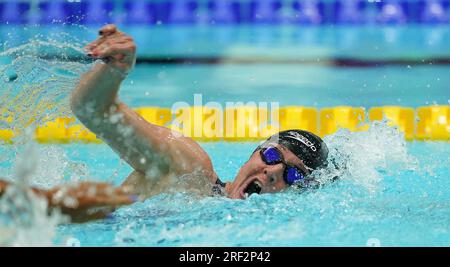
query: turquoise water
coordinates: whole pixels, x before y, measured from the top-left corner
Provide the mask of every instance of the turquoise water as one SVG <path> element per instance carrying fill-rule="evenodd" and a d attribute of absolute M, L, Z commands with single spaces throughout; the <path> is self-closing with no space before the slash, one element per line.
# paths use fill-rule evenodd
<path fill-rule="evenodd" d="M 39 214 L 40 207 L 30 203 L 36 211 L 31 224 L 8 224 L 0 219 L 0 246 L 3 234 L 13 231 L 20 237 L 14 244 L 105 246 L 324 246 L 417 246 L 450 246 L 450 193 L 449 180 L 450 144 L 443 142 L 405 142 L 397 132 L 386 126 L 372 125 L 370 132 L 360 133 L 340 132 L 325 139 L 335 156 L 339 154 L 346 167 L 340 181 L 323 189 L 302 193 L 293 190 L 273 195 L 253 195 L 245 201 L 214 197 L 203 197 L 191 192 L 169 192 L 118 210 L 109 219 L 78 225 L 55 225 L 54 221 Z M 371 106 L 386 105 L 418 106 L 435 104 L 448 104 L 450 79 L 447 65 L 388 66 L 373 68 L 342 68 L 321 64 L 275 64 L 151 65 L 139 64 L 124 83 L 119 97 L 130 106 L 170 106 L 177 101 L 193 102 L 193 93 L 202 93 L 204 102 L 255 101 L 279 102 L 280 106 L 297 105 L 321 107 L 341 105 Z M 186 28 L 157 27 L 148 29 L 134 28 L 128 30 L 136 38 L 140 57 L 191 56 L 221 56 L 227 58 L 247 57 L 285 59 L 291 58 L 325 60 L 335 57 L 349 57 L 367 59 L 417 59 L 450 56 L 447 45 L 450 38 L 450 27 L 417 27 L 406 28 L 309 27 L 204 28 L 200 27 Z M 29 181 L 33 185 L 48 188 L 64 182 L 85 180 L 106 181 L 119 185 L 132 169 L 105 145 L 69 144 L 49 146 L 35 145 L 30 153 L 22 152 L 23 146 L 0 145 L 0 174 L 13 180 L 18 170 L 35 166 Z M 231 143 L 219 142 L 201 144 L 212 157 L 216 171 L 224 181 L 230 182 L 258 143 Z M 32 28 L 13 31 L 11 27 L 0 27 L 5 49 L 17 46 L 37 34 L 55 33 L 62 28 Z M 62 75 L 60 71 L 52 83 L 40 83 L 51 88 L 40 93 L 39 97 L 58 92 L 59 99 L 67 95 L 76 72 Z M 78 47 L 95 36 L 96 29 L 63 28 L 72 37 L 82 43 L 73 44 Z M 67 67 L 61 62 L 54 66 L 56 70 L 79 70 L 80 66 Z M 68 37 L 56 34 L 55 39 Z M 25 73 L 24 79 L 34 80 Z"/>
<path fill-rule="evenodd" d="M 221 197 L 205 197 L 184 191 L 170 192 L 155 196 L 145 201 L 121 208 L 114 213 L 111 218 L 84 224 L 66 225 L 57 226 L 52 241 L 53 245 L 88 246 L 377 246 L 450 246 L 450 194 L 448 176 L 450 144 L 440 142 L 413 142 L 404 144 L 400 136 L 383 125 L 366 133 L 355 134 L 342 132 L 325 140 L 331 148 L 338 148 L 347 158 L 348 170 L 339 182 L 321 189 L 302 193 L 292 189 L 279 194 L 252 195 L 246 200 L 232 200 Z M 74 145 L 63 146 L 37 146 L 39 169 L 31 180 L 33 184 L 47 187 L 69 181 L 84 180 L 107 181 L 119 185 L 131 170 L 105 145 Z M 216 171 L 223 180 L 231 181 L 238 170 L 248 157 L 256 143 L 220 143 L 201 143 L 212 158 Z M 13 168 L 3 162 L 0 167 L 5 176 Z M 12 147 L 2 146 L 1 153 L 11 155 Z M 355 142 L 347 143 L 349 137 Z M 72 175 L 76 169 L 79 175 Z"/>
<path fill-rule="evenodd" d="M 449 86 L 448 65 L 419 64 L 407 63 L 400 65 L 388 65 L 381 67 L 335 67 L 328 64 L 336 58 L 347 58 L 363 60 L 410 60 L 418 62 L 433 58 L 449 58 L 450 54 L 447 45 L 450 41 L 450 26 L 429 26 L 411 25 L 407 27 L 330 27 L 258 26 L 226 27 L 177 27 L 163 26 L 123 28 L 136 39 L 139 58 L 218 57 L 230 60 L 242 58 L 263 59 L 262 64 L 167 64 L 153 65 L 139 64 L 124 83 L 120 95 L 125 102 L 132 106 L 149 106 L 153 105 L 169 107 L 176 101 L 193 102 L 193 94 L 202 93 L 204 102 L 213 101 L 223 104 L 227 101 L 256 101 L 277 102 L 281 105 L 305 105 L 319 108 L 340 105 L 362 106 L 368 108 L 382 105 L 419 106 L 436 104 L 445 105 L 449 103 Z M 0 30 L 0 37 L 5 49 L 15 47 L 29 40 L 49 39 L 63 42 L 69 40 L 69 44 L 80 47 L 96 37 L 96 28 L 70 27 L 22 27 L 2 26 Z M 288 64 L 282 60 L 306 60 L 309 64 Z M 267 60 L 280 61 L 269 65 Z M 62 50 L 67 56 L 71 51 Z M 8 60 L 1 56 L 0 60 Z"/>
<path fill-rule="evenodd" d="M 82 245 L 131 245 L 166 246 L 340 246 L 358 246 L 375 245 L 378 239 L 381 246 L 450 246 L 450 193 L 448 183 L 448 169 L 450 146 L 446 143 L 411 143 L 407 145 L 408 155 L 416 157 L 418 162 L 415 170 L 408 170 L 395 164 L 389 167 L 373 166 L 380 174 L 380 179 L 374 183 L 377 188 L 372 192 L 366 188 L 367 184 L 359 184 L 349 179 L 323 189 L 303 194 L 294 191 L 271 195 L 253 195 L 246 201 L 221 198 L 199 198 L 185 193 L 160 195 L 138 204 L 121 209 L 115 213 L 112 219 L 85 225 L 74 225 L 59 227 L 58 234 L 60 241 L 70 236 L 78 239 Z M 213 158 L 218 174 L 226 180 L 232 179 L 240 166 L 247 158 L 256 144 L 241 144 L 219 143 L 203 145 Z M 97 155 L 98 163 L 92 164 L 90 169 L 98 169 L 97 164 L 111 159 L 108 149 L 92 146 L 80 149 Z M 367 159 L 360 159 L 370 166 L 371 151 L 365 151 L 369 154 Z M 386 153 L 398 153 L 398 151 L 386 151 Z M 102 170 L 103 175 L 110 171 Z M 365 177 L 352 177 L 356 179 Z"/>
<path fill-rule="evenodd" d="M 391 105 L 415 107 L 436 104 L 447 105 L 449 100 L 450 79 L 448 66 L 415 66 L 410 69 L 406 67 L 391 66 L 382 68 L 337 68 L 320 66 L 284 65 L 221 65 L 167 66 L 163 68 L 153 65 L 147 66 L 139 65 L 126 81 L 120 94 L 123 100 L 133 106 L 159 106 L 170 107 L 176 101 L 184 101 L 192 104 L 194 99 L 193 94 L 202 94 L 204 103 L 211 101 L 217 102 L 223 105 L 228 101 L 257 102 L 278 102 L 280 106 L 292 105 L 309 106 L 318 108 L 342 105 L 362 106 L 368 108 L 375 106 Z"/>
<path fill-rule="evenodd" d="M 287 25 L 275 26 L 271 25 L 231 26 L 177 26 L 159 25 L 150 27 L 144 26 L 118 26 L 125 32 L 133 36 L 138 47 L 138 56 L 222 56 L 226 57 L 235 56 L 246 56 L 282 58 L 324 59 L 334 56 L 377 59 L 394 58 L 406 58 L 421 59 L 425 57 L 448 57 L 450 53 L 446 45 L 450 39 L 450 25 L 416 25 L 412 24 L 405 26 L 316 26 L 297 26 Z M 5 47 L 13 47 L 37 36 L 51 36 L 56 39 L 66 40 L 67 36 L 60 35 L 63 33 L 76 38 L 81 42 L 87 42 L 97 37 L 97 32 L 101 25 L 89 27 L 54 24 L 54 26 L 34 25 L 19 26 L 7 25 L 0 25 L 0 38 Z"/>

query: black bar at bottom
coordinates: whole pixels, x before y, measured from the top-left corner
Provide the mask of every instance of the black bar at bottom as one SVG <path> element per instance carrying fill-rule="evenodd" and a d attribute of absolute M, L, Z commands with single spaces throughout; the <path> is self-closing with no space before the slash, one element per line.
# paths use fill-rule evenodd
<path fill-rule="evenodd" d="M 359 266 L 367 264 L 386 264 L 391 257 L 397 258 L 403 263 L 424 260 L 435 260 L 439 257 L 447 257 L 449 249 L 437 248 L 340 248 L 268 247 L 247 248 L 221 247 L 214 248 L 190 247 L 178 247 L 174 248 L 36 248 L 18 249 L 0 248 L 0 254 L 4 263 L 9 256 L 14 263 L 26 258 L 35 259 L 47 265 L 57 264 L 63 266 L 65 261 L 81 266 L 97 263 L 102 267 L 107 262 L 117 264 L 122 263 L 128 266 L 135 262 L 143 266 L 156 266 L 152 263 L 162 263 L 164 267 L 173 265 L 228 265 L 232 264 L 247 265 L 274 265 L 278 266 L 282 263 L 288 263 L 293 266 L 300 266 L 307 261 L 318 264 L 324 261 Z M 37 254 L 29 257 L 28 254 Z"/>

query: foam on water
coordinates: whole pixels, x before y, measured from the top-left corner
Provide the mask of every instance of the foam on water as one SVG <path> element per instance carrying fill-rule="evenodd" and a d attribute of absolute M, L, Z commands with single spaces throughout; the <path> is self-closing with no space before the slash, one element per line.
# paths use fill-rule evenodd
<path fill-rule="evenodd" d="M 313 190 L 301 193 L 293 188 L 284 193 L 271 195 L 252 195 L 247 201 L 233 200 L 222 198 L 200 198 L 190 193 L 163 194 L 134 205 L 119 210 L 112 221 L 90 225 L 93 231 L 103 231 L 103 239 L 94 241 L 88 237 L 84 240 L 80 236 L 83 245 L 94 245 L 98 244 L 167 246 L 190 245 L 231 245 L 236 246 L 295 245 L 365 245 L 378 238 L 382 241 L 381 245 L 398 244 L 448 244 L 446 225 L 445 205 L 438 199 L 424 195 L 425 192 L 433 192 L 438 188 L 446 196 L 440 176 L 428 187 L 424 187 L 417 172 L 417 159 L 409 153 L 400 133 L 383 123 L 373 123 L 369 132 L 353 133 L 342 131 L 326 140 L 334 151 L 329 156 L 345 155 L 345 160 L 340 163 L 340 181 L 326 186 L 319 190 Z M 440 232 L 440 237 L 436 238 L 432 233 L 424 231 L 414 232 L 414 221 L 426 220 L 424 213 L 433 211 L 433 220 L 419 223 Z M 370 176 L 354 168 L 344 168 L 343 163 L 358 165 L 369 171 Z M 114 225 L 119 234 L 111 233 L 110 239 L 106 239 L 108 231 L 103 226 Z M 321 179 L 330 179 L 336 175 L 331 168 L 328 173 L 322 173 Z M 397 229 L 398 235 L 386 236 L 386 227 Z M 413 196 L 421 201 L 411 203 L 408 199 Z M 240 163 L 234 162 L 232 167 L 236 172 Z M 422 168 L 429 165 L 428 160 L 420 163 Z M 422 232 L 429 237 L 417 235 Z M 357 143 L 350 146 L 349 140 Z"/>
<path fill-rule="evenodd" d="M 448 219 L 448 207 L 438 198 L 439 194 L 448 199 L 447 188 L 443 187 L 438 168 L 428 162 L 422 162 L 411 154 L 401 134 L 384 122 L 373 122 L 367 132 L 350 132 L 342 130 L 325 139 L 330 149 L 330 157 L 336 163 L 316 173 L 316 177 L 325 183 L 337 175 L 341 179 L 318 190 L 299 191 L 293 187 L 280 194 L 251 195 L 246 201 L 206 196 L 202 190 L 189 190 L 190 182 L 201 189 L 206 182 L 193 175 L 173 180 L 174 189 L 130 206 L 124 207 L 115 212 L 112 218 L 81 225 L 66 225 L 58 226 L 43 212 L 45 205 L 41 204 L 32 207 L 33 212 L 38 212 L 41 216 L 34 216 L 33 227 L 19 223 L 20 213 L 15 212 L 9 225 L 18 225 L 14 229 L 1 224 L 0 231 L 9 237 L 8 241 L 2 240 L 3 244 L 27 244 L 23 241 L 33 235 L 32 240 L 47 240 L 46 244 L 74 244 L 84 246 L 98 245 L 131 246 L 201 246 L 205 245 L 232 246 L 262 246 L 335 245 L 367 245 L 376 240 L 382 245 L 397 244 L 411 245 L 424 244 L 449 244 Z M 57 160 L 43 174 L 26 164 L 21 169 L 31 177 L 38 175 L 54 177 L 49 182 L 45 180 L 39 182 L 55 184 L 62 180 L 60 171 L 67 169 L 68 158 L 62 148 L 51 148 L 46 156 L 50 161 Z M 432 213 L 433 221 L 417 223 L 427 225 L 428 237 L 439 232 L 439 237 L 430 241 L 420 234 L 425 231 L 413 231 L 415 222 L 430 217 L 425 213 Z M 27 152 L 16 158 L 18 166 L 22 160 L 41 152 L 40 147 L 33 153 Z M 224 166 L 236 173 L 239 166 L 238 158 L 233 158 L 232 166 Z M 424 181 L 423 168 L 429 169 L 426 173 L 434 172 L 437 176 Z M 7 205 L 2 201 L 2 207 L 21 207 L 10 200 Z M 386 228 L 396 230 L 398 234 L 385 235 Z M 407 201 L 412 197 L 419 201 Z M 410 223 L 403 227 L 402 222 Z M 429 183 L 425 187 L 422 182 Z"/>
<path fill-rule="evenodd" d="M 68 101 L 70 94 L 82 73 L 90 67 L 90 62 L 70 61 L 70 57 L 82 55 L 83 43 L 68 34 L 59 31 L 46 35 L 41 34 L 35 35 L 21 45 L 13 42 L 23 38 L 15 38 L 13 28 L 11 34 L 7 35 L 11 38 L 2 44 L 4 49 L 0 54 L 0 88 L 0 129 L 12 129 L 19 137 L 15 137 L 14 144 L 3 149 L 8 153 L 1 160 L 12 164 L 5 164 L 11 167 L 1 174 L 14 182 L 15 186 L 10 186 L 0 200 L 0 245 L 14 246 L 33 245 L 52 245 L 54 240 L 56 225 L 67 220 L 57 212 L 48 213 L 46 200 L 38 197 L 26 190 L 31 185 L 41 188 L 49 188 L 59 184 L 64 180 L 76 180 L 82 178 L 85 173 L 83 166 L 68 159 L 63 149 L 51 146 L 45 147 L 37 147 L 32 140 L 34 128 L 58 117 L 68 116 L 70 112 Z M 20 32 L 28 32 L 25 28 Z"/>
<path fill-rule="evenodd" d="M 319 173 L 319 180 L 328 179 L 337 176 L 342 180 L 350 180 L 356 184 L 360 185 L 373 192 L 381 181 L 383 176 L 387 174 L 392 175 L 401 170 L 415 170 L 417 167 L 417 160 L 408 153 L 405 140 L 403 134 L 395 127 L 388 126 L 386 121 L 368 123 L 369 130 L 364 132 L 351 132 L 345 129 L 340 129 L 337 133 L 323 138 L 330 149 L 329 160 L 335 164 L 329 164 L 328 168 Z"/>
<path fill-rule="evenodd" d="M 120 246 L 148 245 L 153 246 L 197 246 L 208 245 L 257 246 L 284 245 L 288 246 L 309 245 L 367 245 L 381 237 L 384 244 L 394 244 L 399 241 L 408 244 L 417 244 L 414 235 L 406 242 L 406 235 L 398 237 L 398 240 L 382 236 L 382 229 L 391 225 L 396 228 L 403 217 L 412 218 L 418 214 L 409 212 L 412 204 L 401 200 L 402 196 L 410 197 L 403 189 L 411 185 L 403 185 L 400 177 L 409 172 L 417 172 L 418 160 L 409 153 L 402 134 L 384 122 L 375 122 L 370 124 L 370 131 L 354 133 L 342 130 L 326 139 L 331 151 L 330 156 L 335 162 L 326 169 L 316 173 L 318 179 L 325 182 L 339 174 L 340 180 L 316 190 L 300 191 L 292 187 L 284 193 L 275 194 L 251 195 L 246 201 L 215 197 L 201 197 L 187 192 L 158 195 L 145 201 L 119 210 L 107 224 L 118 226 L 117 233 L 111 233 L 110 239 L 103 242 Z M 399 179 L 391 188 L 385 188 L 387 179 Z"/>
<path fill-rule="evenodd" d="M 203 190 L 189 191 L 188 183 L 192 182 L 201 187 L 205 182 L 187 176 L 174 181 L 174 189 L 133 205 L 121 208 L 114 213 L 112 218 L 81 225 L 66 225 L 58 226 L 53 244 L 75 244 L 83 246 L 99 245 L 130 246 L 197 246 L 208 245 L 255 246 L 342 245 L 367 245 L 376 240 L 383 245 L 449 244 L 448 217 L 448 188 L 444 187 L 439 168 L 412 156 L 400 133 L 383 123 L 371 123 L 369 131 L 354 133 L 342 130 L 325 139 L 330 148 L 330 157 L 335 159 L 336 164 L 330 164 L 330 168 L 318 173 L 318 178 L 326 181 L 339 174 L 340 180 L 316 190 L 301 192 L 294 188 L 278 194 L 251 195 L 246 201 L 215 197 L 205 197 Z M 437 175 L 427 180 L 422 175 L 422 168 L 428 168 Z M 224 165 L 235 173 L 240 165 L 238 158 L 234 158 L 233 167 Z M 33 230 L 41 234 L 55 235 L 46 228 Z M 386 229 L 395 229 L 396 234 L 386 233 Z M 62 152 L 58 148 L 54 154 Z M 409 200 L 414 195 L 414 202 Z M 420 225 L 427 225 L 423 230 Z"/>
<path fill-rule="evenodd" d="M 48 246 L 52 245 L 55 234 L 56 225 L 67 221 L 57 212 L 49 213 L 47 206 L 47 200 L 37 196 L 29 191 L 30 178 L 36 171 L 39 156 L 33 141 L 29 141 L 19 148 L 21 151 L 17 156 L 15 167 L 14 185 L 8 187 L 0 200 L 0 234 L 0 245 L 5 246 Z M 28 128 L 24 134 L 30 138 L 32 132 Z"/>

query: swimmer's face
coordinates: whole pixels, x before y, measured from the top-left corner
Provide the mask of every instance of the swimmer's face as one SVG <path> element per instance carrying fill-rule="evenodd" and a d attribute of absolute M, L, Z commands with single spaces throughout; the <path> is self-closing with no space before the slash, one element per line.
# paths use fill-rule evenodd
<path fill-rule="evenodd" d="M 228 197 L 236 199 L 246 199 L 246 191 L 249 195 L 252 193 L 274 193 L 279 192 L 290 186 L 284 181 L 283 176 L 285 165 L 283 164 L 267 165 L 262 159 L 258 149 L 253 153 L 248 161 L 240 169 L 235 179 L 228 188 Z M 276 146 L 282 152 L 284 159 L 287 164 L 295 166 L 303 170 L 307 175 L 309 173 L 302 161 L 294 154 L 283 146 L 278 144 Z"/>

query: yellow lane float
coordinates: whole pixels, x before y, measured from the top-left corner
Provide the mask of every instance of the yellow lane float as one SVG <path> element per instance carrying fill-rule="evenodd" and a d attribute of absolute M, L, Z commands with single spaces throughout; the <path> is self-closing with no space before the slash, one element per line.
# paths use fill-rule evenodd
<path fill-rule="evenodd" d="M 366 112 L 364 108 L 360 107 L 341 106 L 329 108 L 318 109 L 310 107 L 290 106 L 270 109 L 256 106 L 234 106 L 223 109 L 219 106 L 186 106 L 172 109 L 155 107 L 142 107 L 134 109 L 144 120 L 157 125 L 169 127 L 176 134 L 182 134 L 200 141 L 251 141 L 262 140 L 281 130 L 294 129 L 304 129 L 323 136 L 332 134 L 342 127 L 352 131 L 365 131 L 370 126 L 366 123 Z M 420 107 L 415 110 L 407 107 L 392 106 L 372 107 L 367 116 L 372 121 L 387 119 L 389 125 L 396 126 L 399 131 L 403 132 L 407 140 L 430 140 L 449 141 L 450 135 L 450 105 Z M 42 143 L 62 143 L 75 142 L 102 143 L 99 138 L 72 118 L 58 118 L 35 129 L 35 139 Z M 14 132 L 10 129 L 0 129 L 0 143 L 11 143 L 14 139 Z"/>

